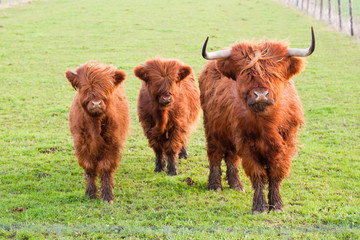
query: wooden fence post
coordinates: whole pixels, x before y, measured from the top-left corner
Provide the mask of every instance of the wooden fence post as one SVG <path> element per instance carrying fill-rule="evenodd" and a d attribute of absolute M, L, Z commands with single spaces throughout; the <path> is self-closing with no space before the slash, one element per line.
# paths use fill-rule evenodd
<path fill-rule="evenodd" d="M 328 0 L 328 15 L 329 23 L 331 23 L 331 0 Z"/>
<path fill-rule="evenodd" d="M 309 12 L 309 0 L 307 0 L 307 15 Z"/>
<path fill-rule="evenodd" d="M 320 20 L 322 20 L 322 16 L 323 6 L 323 0 L 320 0 Z"/>
<path fill-rule="evenodd" d="M 339 20 L 339 24 L 340 30 L 342 30 L 342 26 L 341 15 L 341 0 L 338 0 L 338 10 Z"/>
<path fill-rule="evenodd" d="M 354 36 L 353 25 L 353 17 L 352 4 L 352 0 L 349 0 L 349 10 L 350 18 L 351 36 Z"/>

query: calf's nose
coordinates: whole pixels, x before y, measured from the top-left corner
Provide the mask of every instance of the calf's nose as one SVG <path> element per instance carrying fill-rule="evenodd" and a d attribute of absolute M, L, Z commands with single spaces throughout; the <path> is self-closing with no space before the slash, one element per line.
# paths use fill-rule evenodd
<path fill-rule="evenodd" d="M 162 97 L 162 103 L 167 104 L 169 104 L 171 101 L 171 96 L 167 96 L 169 97 Z"/>
<path fill-rule="evenodd" d="M 267 90 L 255 90 L 254 92 L 254 96 L 255 102 L 262 102 L 266 101 L 264 102 L 268 101 L 269 91 Z"/>
<path fill-rule="evenodd" d="M 95 102 L 97 101 L 92 101 L 92 106 L 95 107 L 100 107 L 102 102 L 103 101 L 99 101 Z"/>

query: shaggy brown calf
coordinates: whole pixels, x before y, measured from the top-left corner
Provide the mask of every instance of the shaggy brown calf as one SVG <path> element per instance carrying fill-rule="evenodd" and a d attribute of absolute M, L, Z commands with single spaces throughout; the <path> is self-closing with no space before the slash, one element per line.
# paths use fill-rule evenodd
<path fill-rule="evenodd" d="M 98 63 L 88 62 L 76 69 L 76 71 L 66 70 L 66 76 L 71 84 L 77 91 L 70 110 L 69 119 L 70 130 L 73 136 L 75 152 L 79 164 L 85 171 L 87 184 L 85 194 L 94 200 L 97 196 L 96 176 L 99 176 L 101 181 L 101 195 L 104 202 L 113 203 L 113 197 L 112 189 L 114 186 L 113 179 L 113 175 L 120 161 L 121 156 L 120 151 L 123 146 L 129 126 L 129 117 L 128 102 L 126 98 L 124 88 L 122 83 L 125 79 L 126 75 L 123 71 L 117 69 L 112 65 L 108 66 Z"/>
<path fill-rule="evenodd" d="M 256 213 L 265 211 L 267 206 L 272 210 L 283 210 L 283 205 L 279 189 L 282 181 L 289 174 L 292 158 L 296 151 L 298 129 L 303 123 L 303 113 L 301 103 L 296 91 L 292 77 L 301 72 L 304 67 L 304 61 L 300 57 L 308 56 L 313 52 L 315 45 L 314 33 L 312 29 L 312 43 L 309 49 L 292 49 L 283 43 L 275 42 L 240 43 L 233 46 L 229 49 L 210 53 L 206 52 L 207 39 L 203 48 L 203 57 L 209 60 L 217 60 L 208 62 L 200 74 L 199 81 L 201 96 L 201 102 L 204 113 L 204 123 L 210 169 L 208 189 L 221 190 L 221 161 L 224 157 L 227 167 L 227 177 L 230 187 L 239 191 L 244 191 L 238 172 L 238 166 L 242 158 L 242 165 L 246 174 L 250 178 L 254 191 L 252 212 Z M 265 183 L 269 183 L 268 206 L 263 192 Z"/>
<path fill-rule="evenodd" d="M 135 67 L 134 74 L 143 81 L 138 100 L 138 116 L 144 132 L 148 140 L 156 155 L 156 163 L 155 172 L 160 172 L 165 170 L 165 154 L 167 159 L 167 173 L 170 175 L 177 175 L 177 156 L 187 158 L 187 152 L 186 148 L 190 134 L 199 115 L 200 108 L 199 91 L 196 85 L 195 77 L 191 67 L 183 64 L 176 60 L 150 59 L 143 65 Z"/>

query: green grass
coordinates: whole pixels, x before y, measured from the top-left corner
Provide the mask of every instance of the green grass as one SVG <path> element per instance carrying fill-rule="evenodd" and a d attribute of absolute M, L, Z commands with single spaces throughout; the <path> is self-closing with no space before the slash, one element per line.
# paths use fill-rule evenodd
<path fill-rule="evenodd" d="M 322 23 L 313 20 L 299 11 L 290 9 L 274 1 L 221 1 L 140 0 L 106 1 L 82 0 L 39 0 L 28 4 L 0 10 L 0 91 L 0 239 L 114 239 L 118 238 L 181 239 L 360 239 L 360 101 L 360 46 L 355 40 L 335 32 Z M 293 47 L 305 48 L 310 44 L 310 25 L 315 27 L 317 42 L 315 53 L 309 57 L 306 70 L 294 79 L 305 110 L 306 123 L 300 134 L 301 148 L 294 160 L 290 177 L 284 181 L 281 191 L 286 212 L 255 215 L 251 214 L 252 192 L 250 183 L 241 169 L 241 177 L 247 192 L 241 194 L 230 189 L 224 179 L 221 193 L 206 190 L 208 167 L 202 123 L 193 134 L 189 146 L 190 159 L 179 162 L 180 175 L 174 177 L 154 173 L 154 155 L 143 134 L 136 116 L 136 101 L 141 82 L 132 75 L 132 68 L 151 57 L 177 58 L 193 67 L 197 75 L 206 61 L 199 55 L 206 36 L 210 34 L 209 49 L 218 50 L 240 40 L 262 39 L 275 40 L 287 39 Z M 92 59 L 115 65 L 128 73 L 125 83 L 131 111 L 131 132 L 126 144 L 121 165 L 115 174 L 114 205 L 108 205 L 99 200 L 91 201 L 84 197 L 85 183 L 83 172 L 73 155 L 72 139 L 68 127 L 68 111 L 75 92 L 65 78 L 64 71 Z M 196 184 L 188 186 L 184 180 L 189 176 Z"/>

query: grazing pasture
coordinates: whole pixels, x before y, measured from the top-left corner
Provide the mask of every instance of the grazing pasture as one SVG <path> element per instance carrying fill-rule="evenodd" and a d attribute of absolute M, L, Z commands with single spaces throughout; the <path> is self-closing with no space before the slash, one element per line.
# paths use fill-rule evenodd
<path fill-rule="evenodd" d="M 269 0 L 225 1 L 135 0 L 109 1 L 81 0 L 38 0 L 30 3 L 0 10 L 0 239 L 141 239 L 265 239 L 358 239 L 360 235 L 360 46 L 355 40 L 334 31 L 326 25 L 298 11 Z M 207 191 L 208 166 L 203 126 L 199 124 L 188 145 L 189 158 L 179 160 L 179 175 L 170 177 L 165 173 L 154 173 L 154 155 L 141 129 L 136 113 L 137 98 L 141 83 L 132 73 L 132 69 L 146 59 L 156 57 L 177 58 L 192 67 L 197 76 L 206 62 L 201 56 L 201 47 L 207 35 L 211 38 L 210 52 L 243 40 L 279 40 L 286 39 L 294 48 L 307 48 L 310 40 L 309 28 L 314 25 L 317 42 L 315 52 L 307 58 L 307 68 L 294 81 L 303 104 L 306 124 L 299 133 L 300 148 L 293 161 L 290 176 L 284 180 L 281 192 L 286 212 L 252 215 L 251 210 L 253 190 L 242 169 L 238 169 L 246 192 L 241 193 L 231 190 L 224 179 L 222 192 Z M 122 156 L 122 161 L 114 176 L 114 204 L 106 204 L 101 200 L 90 200 L 84 196 L 84 175 L 75 158 L 72 139 L 68 126 L 68 115 L 74 92 L 64 75 L 67 68 L 73 69 L 89 60 L 96 60 L 109 64 L 113 64 L 128 73 L 124 84 L 130 108 L 131 128 Z"/>

